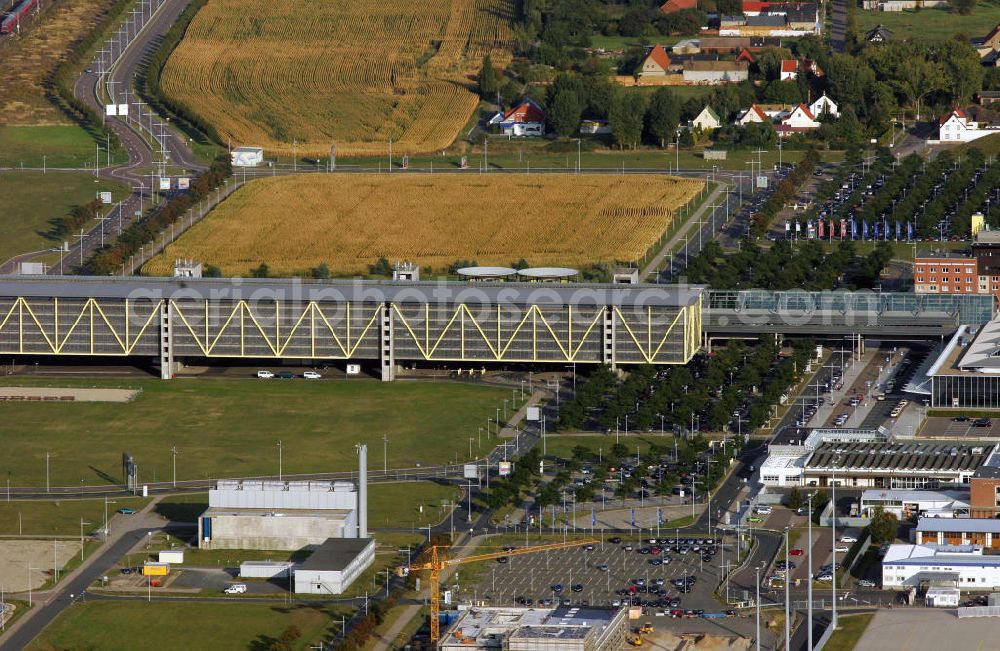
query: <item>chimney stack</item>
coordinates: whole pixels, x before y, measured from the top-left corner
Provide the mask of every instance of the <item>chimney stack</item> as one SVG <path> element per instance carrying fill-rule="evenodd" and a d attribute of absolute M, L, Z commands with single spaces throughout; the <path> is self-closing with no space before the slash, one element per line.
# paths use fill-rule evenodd
<path fill-rule="evenodd" d="M 367 491 L 367 446 L 363 444 L 357 445 L 359 457 L 358 496 L 357 514 L 358 532 L 358 538 L 368 538 L 368 532 Z"/>

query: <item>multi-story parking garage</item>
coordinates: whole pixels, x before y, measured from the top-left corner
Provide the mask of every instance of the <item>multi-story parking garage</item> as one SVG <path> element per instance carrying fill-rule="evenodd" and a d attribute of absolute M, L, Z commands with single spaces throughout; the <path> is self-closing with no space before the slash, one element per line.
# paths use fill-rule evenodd
<path fill-rule="evenodd" d="M 145 356 L 159 358 L 163 377 L 171 377 L 176 360 L 204 358 L 242 358 L 284 360 L 357 360 L 379 365 L 383 380 L 393 379 L 396 365 L 405 362 L 480 363 L 525 363 L 686 364 L 700 347 L 702 291 L 700 287 L 654 285 L 336 281 L 314 283 L 290 280 L 127 278 L 43 278 L 11 277 L 0 279 L 0 355 Z"/>

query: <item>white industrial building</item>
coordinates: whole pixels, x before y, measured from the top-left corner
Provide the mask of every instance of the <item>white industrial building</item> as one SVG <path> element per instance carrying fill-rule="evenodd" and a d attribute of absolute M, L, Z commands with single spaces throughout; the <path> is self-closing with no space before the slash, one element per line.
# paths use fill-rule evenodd
<path fill-rule="evenodd" d="M 371 538 L 351 538 L 347 539 L 329 539 L 321 545 L 304 561 L 294 569 L 294 592 L 310 594 L 340 594 L 366 569 L 374 562 L 375 552 L 375 540 Z"/>
<path fill-rule="evenodd" d="M 768 457 L 760 467 L 761 484 L 774 487 L 807 486 L 827 487 L 834 481 L 840 486 L 885 489 L 911 489 L 934 488 L 948 484 L 967 485 L 979 467 L 989 464 L 998 453 L 996 446 L 950 442 L 889 441 L 885 429 L 865 430 L 826 428 L 813 430 L 800 444 L 781 443 L 768 446 Z"/>
<path fill-rule="evenodd" d="M 617 651 L 625 646 L 628 627 L 628 609 L 616 609 L 591 607 L 525 608 L 472 608 L 462 613 L 452 627 L 439 640 L 439 649 L 453 651 L 478 649 L 496 651 Z"/>
<path fill-rule="evenodd" d="M 984 555 L 982 547 L 970 545 L 958 546 L 941 546 L 897 544 L 890 546 L 882 562 L 882 585 L 884 589 L 900 588 L 943 587 L 964 590 L 992 590 L 1000 587 L 1000 556 Z"/>
<path fill-rule="evenodd" d="M 198 518 L 198 541 L 200 547 L 214 549 L 284 550 L 292 551 L 311 550 L 311 555 L 301 564 L 264 561 L 245 562 L 240 567 L 240 577 L 256 578 L 291 578 L 296 593 L 339 594 L 374 561 L 375 541 L 367 535 L 367 447 L 360 444 L 357 448 L 359 457 L 358 483 L 338 481 L 296 481 L 220 480 L 209 494 L 209 508 Z"/>
<path fill-rule="evenodd" d="M 211 549 L 297 550 L 309 545 L 319 545 L 329 538 L 357 537 L 358 494 L 352 482 L 298 481 L 220 480 L 215 489 L 209 491 L 209 507 L 199 519 L 198 546 Z"/>
<path fill-rule="evenodd" d="M 880 508 L 894 515 L 901 520 L 906 520 L 920 517 L 939 518 L 954 518 L 969 514 L 969 491 L 957 490 L 946 490 L 942 491 L 889 489 L 883 490 L 873 489 L 863 491 L 858 511 L 862 517 L 871 517 L 873 509 Z"/>

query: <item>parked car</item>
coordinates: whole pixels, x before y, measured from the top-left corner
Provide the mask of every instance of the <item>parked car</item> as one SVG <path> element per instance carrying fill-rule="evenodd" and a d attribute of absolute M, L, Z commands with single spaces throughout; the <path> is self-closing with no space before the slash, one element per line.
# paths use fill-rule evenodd
<path fill-rule="evenodd" d="M 118 513 L 125 515 L 131 515 L 136 513 L 135 509 L 128 507 L 122 507 L 117 510 Z"/>
<path fill-rule="evenodd" d="M 874 581 L 867 579 L 861 579 L 856 582 L 859 587 L 873 588 L 877 585 Z"/>
<path fill-rule="evenodd" d="M 833 552 L 838 553 L 843 553 L 848 551 L 849 547 L 846 545 L 835 545 L 832 550 Z"/>
<path fill-rule="evenodd" d="M 270 371 L 264 370 L 258 370 L 257 373 L 257 378 L 262 379 L 270 379 L 275 377 L 274 373 Z"/>
<path fill-rule="evenodd" d="M 804 554 L 804 550 L 803 550 L 799 548 L 794 548 L 789 551 L 789 554 L 793 556 L 800 556 Z"/>
<path fill-rule="evenodd" d="M 859 540 L 855 537 L 850 535 L 842 535 L 840 539 L 840 542 L 847 543 L 855 543 Z"/>
<path fill-rule="evenodd" d="M 293 373 L 289 371 L 282 371 L 277 374 L 277 378 L 278 377 L 282 379 L 292 379 L 295 377 L 294 373 Z"/>
<path fill-rule="evenodd" d="M 989 418 L 978 418 L 972 421 L 972 427 L 992 427 L 992 420 Z"/>
<path fill-rule="evenodd" d="M 308 379 L 321 379 L 322 375 L 315 371 L 305 371 L 303 374 L 303 378 Z"/>
<path fill-rule="evenodd" d="M 247 592 L 247 584 L 234 584 L 225 589 L 225 594 L 243 594 Z"/>

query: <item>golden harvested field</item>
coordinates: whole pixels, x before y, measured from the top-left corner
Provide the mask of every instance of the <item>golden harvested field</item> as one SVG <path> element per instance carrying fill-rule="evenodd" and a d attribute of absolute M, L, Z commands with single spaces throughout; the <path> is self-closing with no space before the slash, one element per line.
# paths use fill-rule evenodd
<path fill-rule="evenodd" d="M 175 258 L 191 258 L 220 267 L 226 275 L 243 276 L 264 262 L 274 275 L 298 274 L 324 263 L 336 274 L 368 273 L 368 266 L 383 256 L 391 262 L 407 260 L 440 271 L 458 259 L 506 265 L 523 258 L 532 264 L 577 266 L 602 261 L 631 261 L 640 258 L 671 224 L 675 208 L 693 198 L 704 186 L 701 181 L 652 175 L 568 175 L 460 174 L 417 175 L 403 174 L 338 174 L 264 178 L 249 183 L 147 265 L 147 273 L 169 275 Z"/>
<path fill-rule="evenodd" d="M 512 0 L 436 0 L 422 3 L 405 0 L 283 0 L 211 0 L 194 18 L 184 38 L 169 59 L 162 75 L 163 90 L 216 128 L 221 138 L 235 145 L 263 146 L 268 153 L 291 154 L 306 156 L 327 156 L 333 143 L 341 155 L 359 155 L 385 153 L 391 138 L 395 153 L 435 152 L 452 144 L 478 104 L 474 79 L 487 53 L 498 67 L 510 61 Z"/>
<path fill-rule="evenodd" d="M 42 14 L 21 23 L 21 36 L 14 38 L 4 38 L 0 43 L 0 125 L 43 125 L 68 123 L 68 119 L 46 98 L 45 80 L 69 49 L 74 41 L 94 27 L 112 4 L 113 0 L 57 0 L 44 2 Z"/>

